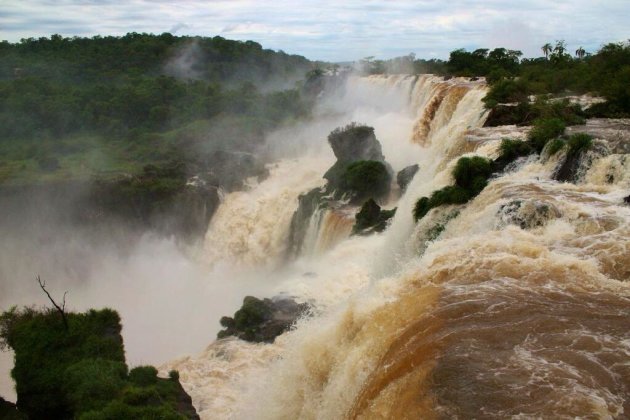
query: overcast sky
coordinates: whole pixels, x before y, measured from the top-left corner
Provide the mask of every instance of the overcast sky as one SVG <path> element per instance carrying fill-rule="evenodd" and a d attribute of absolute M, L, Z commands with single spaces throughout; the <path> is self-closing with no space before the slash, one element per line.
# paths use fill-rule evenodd
<path fill-rule="evenodd" d="M 450 51 L 457 48 L 504 47 L 522 50 L 526 56 L 540 56 L 540 45 L 560 39 L 566 40 L 570 52 L 582 45 L 587 51 L 595 51 L 605 42 L 628 40 L 630 36 L 630 0 L 443 0 L 392 0 L 388 1 L 352 0 L 293 1 L 285 0 L 181 0 L 177 1 L 155 0 L 0 0 L 0 40 L 18 41 L 22 38 L 46 36 L 56 33 L 66 36 L 121 35 L 131 31 L 156 33 L 169 32 L 179 35 L 222 36 L 229 39 L 257 41 L 265 47 L 303 55 L 309 58 L 336 61 L 353 60 L 368 56 L 387 58 L 414 53 L 423 58 L 447 58 Z"/>

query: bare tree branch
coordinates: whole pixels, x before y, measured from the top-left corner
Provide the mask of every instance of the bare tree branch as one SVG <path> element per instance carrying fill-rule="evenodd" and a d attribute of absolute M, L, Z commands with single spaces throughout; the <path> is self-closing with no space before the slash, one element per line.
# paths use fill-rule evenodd
<path fill-rule="evenodd" d="M 60 314 L 66 330 L 68 330 L 68 323 L 65 311 L 66 299 L 67 292 L 68 291 L 64 292 L 62 306 L 59 306 L 54 300 L 50 294 L 46 289 L 46 283 L 42 281 L 39 275 L 36 278 L 39 285 L 54 306 Z"/>

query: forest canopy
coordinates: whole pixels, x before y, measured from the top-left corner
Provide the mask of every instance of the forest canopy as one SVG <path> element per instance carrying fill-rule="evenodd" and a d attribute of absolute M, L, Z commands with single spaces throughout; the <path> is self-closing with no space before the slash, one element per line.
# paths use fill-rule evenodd
<path fill-rule="evenodd" d="M 315 65 L 304 57 L 265 49 L 254 41 L 233 41 L 218 37 L 178 37 L 167 33 L 159 35 L 130 33 L 121 37 L 65 38 L 57 34 L 48 38 L 24 39 L 17 43 L 0 42 L 0 153 L 0 183 L 9 179 L 26 181 L 50 177 L 79 177 L 104 171 L 137 172 L 143 165 L 179 158 L 177 141 L 189 139 L 212 127 L 223 133 L 214 136 L 223 141 L 226 136 L 221 126 L 226 119 L 230 120 L 231 136 L 241 145 L 252 147 L 261 140 L 265 132 L 281 123 L 305 116 L 310 106 L 295 85 Z"/>

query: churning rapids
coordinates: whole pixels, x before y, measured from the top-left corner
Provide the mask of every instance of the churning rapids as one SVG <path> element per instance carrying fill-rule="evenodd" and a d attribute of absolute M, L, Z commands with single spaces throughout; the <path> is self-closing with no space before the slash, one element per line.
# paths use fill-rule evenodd
<path fill-rule="evenodd" d="M 550 158 L 531 157 L 517 161 L 455 215 L 450 208 L 436 209 L 416 224 L 411 217 L 415 200 L 451 183 L 451 170 L 458 157 L 469 154 L 496 157 L 501 136 L 522 135 L 522 129 L 504 126 L 501 130 L 481 128 L 486 116 L 481 100 L 487 91 L 483 82 L 456 78 L 445 81 L 433 76 L 373 76 L 349 79 L 342 92 L 321 99 L 320 118 L 289 133 L 296 144 L 270 140 L 285 156 L 270 167 L 270 177 L 245 191 L 227 194 L 212 221 L 200 257 L 210 265 L 234 265 L 265 273 L 257 282 L 268 282 L 267 296 L 286 294 L 313 305 L 313 313 L 271 344 L 253 344 L 231 338 L 212 343 L 202 354 L 170 362 L 162 370 L 177 369 L 202 418 L 276 419 L 407 418 L 628 418 L 630 410 L 630 207 L 622 203 L 630 188 L 630 159 L 599 138 L 600 153 L 591 153 L 583 161 L 576 184 L 551 180 L 562 153 Z M 286 262 L 287 239 L 298 195 L 323 184 L 322 176 L 334 159 L 325 140 L 330 130 L 354 120 L 373 126 L 386 158 L 396 171 L 418 162 L 420 170 L 402 196 L 394 190 L 386 207 L 399 209 L 385 232 L 370 236 L 350 236 L 353 212 L 317 212 L 309 223 L 302 254 L 293 261 Z M 437 237 L 429 232 L 437 222 L 443 224 Z"/>

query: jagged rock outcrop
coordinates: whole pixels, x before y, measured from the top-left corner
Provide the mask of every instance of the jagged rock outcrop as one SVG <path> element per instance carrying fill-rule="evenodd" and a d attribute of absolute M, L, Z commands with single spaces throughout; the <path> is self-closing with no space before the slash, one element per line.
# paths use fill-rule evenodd
<path fill-rule="evenodd" d="M 235 313 L 233 318 L 225 316 L 221 318 L 220 323 L 225 328 L 216 335 L 218 339 L 234 336 L 240 339 L 251 342 L 263 342 L 270 343 L 274 341 L 276 337 L 289 330 L 299 317 L 303 316 L 309 309 L 308 304 L 300 304 L 289 298 L 285 297 L 267 298 L 261 299 L 251 296 L 246 296 L 243 301 L 242 307 Z"/>
<path fill-rule="evenodd" d="M 581 147 L 571 146 L 570 141 L 561 164 L 557 168 L 553 175 L 554 180 L 562 182 L 570 182 L 575 183 L 588 169 L 596 158 L 604 156 L 608 154 L 609 150 L 604 143 L 591 143 Z"/>
<path fill-rule="evenodd" d="M 352 164 L 360 161 L 369 162 L 373 166 L 369 170 L 370 174 L 380 170 L 392 175 L 392 169 L 385 161 L 380 143 L 376 138 L 373 127 L 352 123 L 344 127 L 337 128 L 329 134 L 328 140 L 337 160 L 333 166 L 324 174 L 324 178 L 328 181 L 327 191 L 336 191 L 341 194 L 351 194 L 356 193 L 348 181 L 348 170 Z M 376 189 L 374 195 L 381 196 L 389 192 Z M 382 164 L 382 168 L 377 166 Z"/>
<path fill-rule="evenodd" d="M 529 104 L 525 103 L 517 103 L 513 104 L 499 104 L 491 108 L 483 127 L 493 127 L 509 125 L 521 125 L 530 123 L 537 117 L 531 110 Z"/>
<path fill-rule="evenodd" d="M 401 191 L 404 192 L 415 176 L 419 169 L 419 164 L 415 164 L 406 167 L 397 173 L 397 178 L 396 176 L 397 183 Z"/>
<path fill-rule="evenodd" d="M 382 153 L 382 148 L 374 133 L 374 128 L 368 126 L 352 123 L 342 128 L 338 128 L 334 130 L 329 134 L 328 139 L 330 145 L 338 161 L 349 162 L 359 160 L 374 160 L 384 162 L 384 157 Z"/>
<path fill-rule="evenodd" d="M 288 256 L 296 256 L 300 254 L 307 231 L 310 218 L 320 206 L 326 205 L 324 198 L 326 194 L 323 188 L 316 188 L 298 197 L 298 207 L 292 217 L 290 228 L 289 238 L 287 250 Z"/>
<path fill-rule="evenodd" d="M 532 200 L 514 200 L 501 206 L 498 212 L 499 225 L 504 226 L 510 224 L 519 226 L 522 229 L 531 229 L 543 226 L 549 221 L 561 217 L 560 211 L 553 205 L 544 201 Z"/>
<path fill-rule="evenodd" d="M 355 218 L 355 223 L 352 230 L 353 234 L 365 235 L 376 232 L 381 232 L 385 230 L 390 219 L 395 215 L 396 209 L 388 210 L 382 210 L 380 206 L 372 199 L 368 199 L 364 204 L 356 215 Z"/>
<path fill-rule="evenodd" d="M 177 410 L 178 414 L 182 415 L 188 419 L 193 420 L 199 420 L 200 418 L 192 402 L 192 399 L 182 386 L 178 376 L 175 378 L 169 378 L 176 382 L 176 402 Z M 159 380 L 164 381 L 169 380 L 160 378 Z"/>
<path fill-rule="evenodd" d="M 79 207 L 83 210 L 78 217 L 90 223 L 108 222 L 111 218 L 133 228 L 150 229 L 162 234 L 190 241 L 203 237 L 209 222 L 220 202 L 218 188 L 206 178 L 199 176 L 188 178 L 188 169 L 181 164 L 174 163 L 160 167 L 147 164 L 140 175 L 97 180 L 91 187 L 83 205 Z"/>
<path fill-rule="evenodd" d="M 301 251 L 310 220 L 318 209 L 325 208 L 329 206 L 340 207 L 348 205 L 359 205 L 370 199 L 377 200 L 387 196 L 389 192 L 393 171 L 390 165 L 385 161 L 380 144 L 375 135 L 372 127 L 352 123 L 344 127 L 336 128 L 327 138 L 337 159 L 334 165 L 324 174 L 327 184 L 322 188 L 314 189 L 300 196 L 298 208 L 292 218 L 287 256 L 292 257 L 297 256 Z"/>
<path fill-rule="evenodd" d="M 235 191 L 241 189 L 246 179 L 251 177 L 264 178 L 268 175 L 268 171 L 263 162 L 255 155 L 251 153 L 238 151 L 216 150 L 200 158 L 200 167 L 198 172 L 203 174 L 203 177 L 208 185 L 219 187 L 228 192 Z"/>

